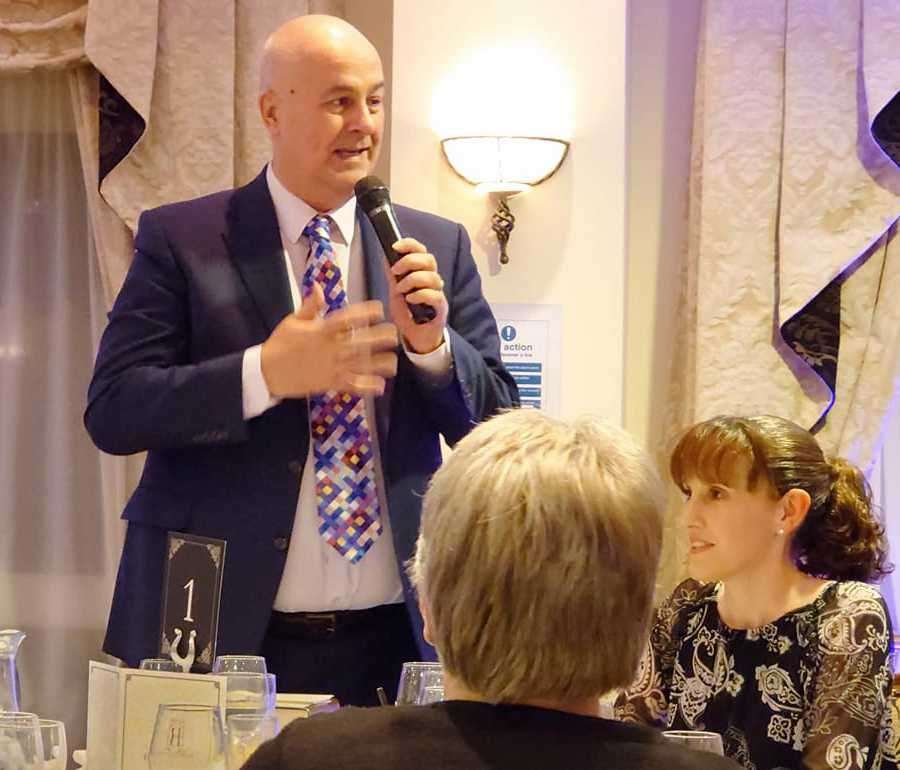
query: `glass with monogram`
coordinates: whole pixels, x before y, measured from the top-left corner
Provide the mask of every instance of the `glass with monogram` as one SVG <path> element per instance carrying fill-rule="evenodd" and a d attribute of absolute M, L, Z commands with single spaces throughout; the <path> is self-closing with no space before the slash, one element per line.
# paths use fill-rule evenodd
<path fill-rule="evenodd" d="M 187 704 L 163 704 L 159 706 L 148 755 L 150 770 L 225 770 L 225 752 L 223 728 L 218 707 Z"/>

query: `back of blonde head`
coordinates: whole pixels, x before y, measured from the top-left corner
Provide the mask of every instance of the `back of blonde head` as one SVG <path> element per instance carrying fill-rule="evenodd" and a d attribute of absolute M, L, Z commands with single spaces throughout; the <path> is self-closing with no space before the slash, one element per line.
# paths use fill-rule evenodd
<path fill-rule="evenodd" d="M 652 463 L 625 432 L 590 418 L 567 424 L 531 410 L 519 410 L 498 416 L 473 430 L 434 476 L 424 501 L 421 532 L 410 574 L 430 610 L 433 640 L 445 667 L 472 690 L 493 701 L 515 702 L 538 698 L 585 698 L 632 682 L 648 631 L 662 534 L 663 492 Z"/>

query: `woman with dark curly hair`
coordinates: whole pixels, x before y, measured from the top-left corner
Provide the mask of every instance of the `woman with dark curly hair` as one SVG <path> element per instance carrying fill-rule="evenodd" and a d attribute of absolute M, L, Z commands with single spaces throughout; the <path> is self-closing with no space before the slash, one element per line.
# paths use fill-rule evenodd
<path fill-rule="evenodd" d="M 861 471 L 843 459 L 826 458 L 814 437 L 800 426 L 775 416 L 719 417 L 693 426 L 680 440 L 671 457 L 670 474 L 685 496 L 685 523 L 689 540 L 688 580 L 680 584 L 657 611 L 651 637 L 635 683 L 619 697 L 616 707 L 619 718 L 675 729 L 711 730 L 722 734 L 726 754 L 750 769 L 793 768 L 844 770 L 895 767 L 898 747 L 891 730 L 889 700 L 892 680 L 889 659 L 891 628 L 886 606 L 877 589 L 867 583 L 891 571 L 886 563 L 884 531 L 874 515 L 870 490 Z"/>

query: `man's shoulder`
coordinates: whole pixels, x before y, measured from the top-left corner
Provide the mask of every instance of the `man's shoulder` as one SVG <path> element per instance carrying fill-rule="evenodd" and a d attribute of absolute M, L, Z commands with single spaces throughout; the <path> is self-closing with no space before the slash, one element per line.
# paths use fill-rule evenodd
<path fill-rule="evenodd" d="M 414 226 L 423 228 L 456 233 L 460 227 L 459 223 L 432 213 L 395 203 L 394 208 L 402 231 L 405 227 Z"/>
<path fill-rule="evenodd" d="M 139 218 L 139 227 L 146 222 L 150 222 L 170 225 L 174 223 L 206 221 L 212 219 L 217 219 L 223 221 L 232 199 L 239 187 L 216 192 L 195 198 L 164 204 L 160 206 L 144 210 Z"/>

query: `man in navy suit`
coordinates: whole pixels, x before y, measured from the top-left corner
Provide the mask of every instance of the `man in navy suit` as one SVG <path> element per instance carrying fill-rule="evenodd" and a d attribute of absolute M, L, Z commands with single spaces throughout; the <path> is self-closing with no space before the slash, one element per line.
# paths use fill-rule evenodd
<path fill-rule="evenodd" d="M 369 222 L 357 208 L 352 189 L 377 161 L 383 127 L 383 73 L 377 52 L 354 27 L 331 16 L 305 16 L 286 23 L 268 39 L 261 64 L 260 111 L 272 142 L 272 162 L 247 186 L 145 212 L 139 222 L 134 260 L 102 337 L 84 421 L 98 448 L 117 455 L 148 451 L 143 477 L 123 513 L 128 525 L 104 649 L 131 664 L 157 653 L 166 531 L 175 530 L 227 540 L 217 652 L 264 654 L 283 691 L 332 692 L 348 704 L 373 704 L 377 685 L 393 692 L 402 661 L 432 655 L 421 639 L 421 622 L 403 564 L 411 556 L 418 530 L 421 496 L 440 460 L 439 435 L 452 445 L 481 420 L 518 402 L 515 384 L 502 365 L 495 322 L 483 294 L 464 228 L 423 212 L 396 207 L 403 238 L 394 248 L 405 256 L 390 268 Z M 429 305 L 436 315 L 428 324 L 414 324 L 407 303 Z"/>

